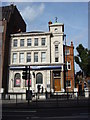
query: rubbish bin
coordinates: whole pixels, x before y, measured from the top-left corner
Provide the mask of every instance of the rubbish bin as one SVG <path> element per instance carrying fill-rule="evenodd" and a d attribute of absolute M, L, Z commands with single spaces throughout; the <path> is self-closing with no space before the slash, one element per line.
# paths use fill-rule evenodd
<path fill-rule="evenodd" d="M 85 88 L 85 98 L 89 98 L 89 92 L 88 88 Z"/>

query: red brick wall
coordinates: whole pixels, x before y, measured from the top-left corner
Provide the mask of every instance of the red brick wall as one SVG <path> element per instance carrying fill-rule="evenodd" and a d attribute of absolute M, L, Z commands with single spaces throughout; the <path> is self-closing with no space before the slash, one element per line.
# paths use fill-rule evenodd
<path fill-rule="evenodd" d="M 73 91 L 74 87 L 74 50 L 73 43 L 71 41 L 71 46 L 66 46 L 66 49 L 69 49 L 70 53 L 69 56 L 67 53 L 67 59 L 65 55 L 65 62 L 66 60 L 69 61 L 71 64 L 71 70 L 68 70 L 68 72 L 66 72 L 65 82 L 66 80 L 70 80 L 71 82 L 71 88 L 68 88 L 68 91 Z M 64 53 L 65 51 L 65 45 L 64 47 Z M 66 89 L 67 91 L 67 88 Z"/>

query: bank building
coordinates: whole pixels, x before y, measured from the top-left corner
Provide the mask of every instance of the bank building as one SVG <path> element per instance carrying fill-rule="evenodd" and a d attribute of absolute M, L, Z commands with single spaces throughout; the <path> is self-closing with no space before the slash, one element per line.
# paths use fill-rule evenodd
<path fill-rule="evenodd" d="M 38 69 L 37 70 L 35 69 L 30 70 L 30 88 L 33 92 L 37 92 L 38 90 L 38 84 L 42 89 L 43 86 L 43 91 L 44 93 L 45 89 L 49 92 L 64 92 L 65 90 L 65 78 L 64 73 L 65 75 L 64 67 L 65 63 L 64 56 L 64 44 L 65 40 L 64 28 L 64 24 L 60 23 L 57 22 L 53 23 L 50 21 L 48 22 L 49 30 L 48 32 L 35 31 L 29 32 L 23 32 L 15 34 L 11 34 L 10 54 L 9 75 L 9 85 L 8 92 L 26 92 L 26 90 L 28 87 L 28 79 L 26 80 L 22 79 L 22 73 L 23 71 L 19 69 L 13 69 L 15 68 L 19 68 L 25 66 L 30 66 L 30 68 L 43 68 L 42 70 Z M 52 68 L 53 69 L 48 69 L 48 68 Z M 41 92 L 41 88 L 40 90 Z"/>

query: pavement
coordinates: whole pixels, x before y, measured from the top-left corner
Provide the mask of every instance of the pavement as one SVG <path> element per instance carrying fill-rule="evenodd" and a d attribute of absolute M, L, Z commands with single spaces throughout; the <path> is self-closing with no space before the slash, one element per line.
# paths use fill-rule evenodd
<path fill-rule="evenodd" d="M 20 99 L 16 101 L 17 100 L 2 100 L 2 106 L 6 108 L 7 107 L 13 107 L 11 108 L 16 107 L 20 107 L 25 108 L 30 107 L 31 108 L 35 108 L 39 107 L 43 108 L 47 107 L 45 108 L 50 107 L 68 107 L 72 106 L 70 107 L 77 106 L 90 106 L 90 98 L 86 98 L 88 99 L 84 98 L 81 99 L 81 98 L 76 99 L 78 98 L 73 99 L 69 99 L 65 98 L 67 99 L 57 98 L 59 99 L 55 98 L 57 99 L 53 99 L 49 98 L 51 99 L 42 99 L 30 100 L 28 105 L 28 101 L 26 100 L 20 100 Z"/>

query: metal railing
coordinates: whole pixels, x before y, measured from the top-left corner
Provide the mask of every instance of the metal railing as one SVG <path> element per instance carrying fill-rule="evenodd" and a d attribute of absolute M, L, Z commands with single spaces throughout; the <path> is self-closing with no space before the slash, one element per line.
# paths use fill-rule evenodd
<path fill-rule="evenodd" d="M 57 107 L 61 105 L 66 103 L 70 103 L 71 104 L 72 102 L 79 103 L 82 101 L 83 103 L 85 100 L 89 101 L 90 99 L 90 91 L 85 91 L 83 92 L 79 93 L 81 92 L 58 92 L 50 93 L 52 92 L 42 93 L 33 93 L 32 95 L 32 99 L 30 99 L 30 105 L 32 104 L 34 106 L 38 106 L 43 103 L 46 103 L 44 104 L 43 104 L 46 108 L 45 104 L 49 104 L 46 106 L 57 106 Z M 2 93 L 1 96 L 1 98 L 3 102 L 2 102 L 3 104 L 12 103 L 16 104 L 16 105 L 20 103 L 24 103 L 28 104 L 28 103 L 26 99 L 26 93 L 8 93 L 6 94 Z"/>

